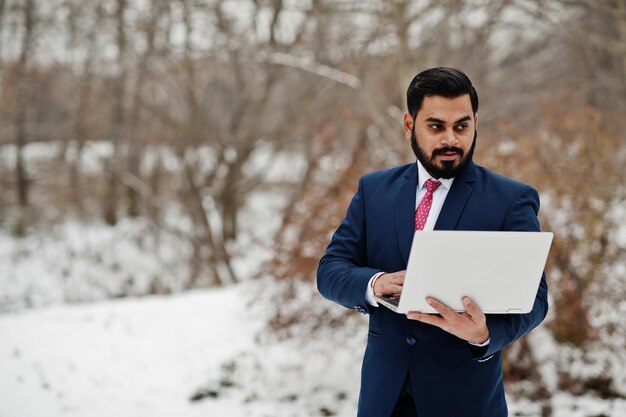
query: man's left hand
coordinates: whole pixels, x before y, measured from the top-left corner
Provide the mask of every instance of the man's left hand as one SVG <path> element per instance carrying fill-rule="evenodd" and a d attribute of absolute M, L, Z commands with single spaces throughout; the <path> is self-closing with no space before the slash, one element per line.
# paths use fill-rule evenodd
<path fill-rule="evenodd" d="M 443 330 L 471 343 L 481 344 L 487 341 L 490 337 L 488 328 L 486 324 L 486 318 L 475 303 L 468 297 L 463 297 L 463 303 L 466 311 L 462 313 L 458 313 L 452 310 L 444 304 L 429 296 L 426 300 L 440 315 L 415 312 L 408 312 L 407 318 L 436 326 Z"/>

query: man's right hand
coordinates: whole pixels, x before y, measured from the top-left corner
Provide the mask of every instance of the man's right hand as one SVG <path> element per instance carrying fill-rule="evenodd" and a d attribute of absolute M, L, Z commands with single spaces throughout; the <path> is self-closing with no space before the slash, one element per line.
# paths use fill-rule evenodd
<path fill-rule="evenodd" d="M 405 270 L 396 272 L 392 273 L 385 273 L 379 276 L 375 281 L 373 287 L 373 291 L 374 295 L 379 296 L 391 296 L 389 295 L 398 296 L 401 294 L 404 281 L 405 277 Z"/>

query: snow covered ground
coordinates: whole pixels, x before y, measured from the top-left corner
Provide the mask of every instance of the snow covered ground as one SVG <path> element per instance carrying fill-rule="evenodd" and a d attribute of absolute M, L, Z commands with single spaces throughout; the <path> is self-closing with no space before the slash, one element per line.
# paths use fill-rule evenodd
<path fill-rule="evenodd" d="M 222 362 L 238 352 L 250 349 L 259 323 L 246 320 L 242 311 L 227 306 L 234 304 L 239 291 L 233 289 L 205 292 L 194 292 L 171 298 L 155 297 L 76 305 L 62 305 L 0 317 L 0 417 L 77 415 L 82 416 L 201 416 L 212 415 L 216 405 L 209 402 L 193 405 L 189 400 L 195 388 L 206 381 Z"/>
<path fill-rule="evenodd" d="M 246 308 L 250 297 L 250 286 L 190 292 L 176 296 L 118 300 L 88 304 L 60 305 L 0 316 L 0 417 L 66 416 L 272 416 L 311 415 L 311 403 L 303 409 L 301 395 L 313 390 L 319 398 L 335 395 L 332 383 L 329 389 L 322 384 L 342 375 L 351 375 L 353 392 L 359 372 L 346 356 L 347 352 L 339 353 L 347 372 L 338 367 L 315 380 L 300 379 L 295 374 L 304 359 L 292 342 L 261 348 L 255 346 L 255 340 L 263 328 L 264 318 L 257 309 Z M 318 358 L 305 367 L 306 376 L 314 376 L 319 364 L 332 362 Z M 189 401 L 196 394 L 206 397 L 201 401 Z"/>
<path fill-rule="evenodd" d="M 60 305 L 0 315 L 0 417 L 111 416 L 130 417 L 189 416 L 254 417 L 355 415 L 359 381 L 359 370 L 365 334 L 364 322 L 355 321 L 355 327 L 336 339 L 330 330 L 312 338 L 300 337 L 283 341 L 259 342 L 265 331 L 266 307 L 251 304 L 259 285 L 250 283 L 226 288 L 197 291 L 166 297 L 159 296 L 98 302 L 87 304 Z M 576 398 L 559 394 L 550 403 L 555 417 L 626 416 L 626 401 L 604 401 L 590 397 Z M 526 400 L 509 398 L 512 416 L 540 416 L 540 406 Z"/>

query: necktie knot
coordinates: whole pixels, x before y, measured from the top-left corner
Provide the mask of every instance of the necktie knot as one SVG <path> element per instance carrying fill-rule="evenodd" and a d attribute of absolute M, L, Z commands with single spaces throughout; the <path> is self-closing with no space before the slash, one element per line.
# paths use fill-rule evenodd
<path fill-rule="evenodd" d="M 432 203 L 433 199 L 433 193 L 441 184 L 441 182 L 428 179 L 425 184 L 427 191 L 419 205 L 416 211 L 415 216 L 415 230 L 423 230 L 427 220 Z"/>
<path fill-rule="evenodd" d="M 425 185 L 427 189 L 428 192 L 433 193 L 441 184 L 441 182 L 432 180 L 433 179 L 428 179 L 427 181 L 426 179 Z"/>

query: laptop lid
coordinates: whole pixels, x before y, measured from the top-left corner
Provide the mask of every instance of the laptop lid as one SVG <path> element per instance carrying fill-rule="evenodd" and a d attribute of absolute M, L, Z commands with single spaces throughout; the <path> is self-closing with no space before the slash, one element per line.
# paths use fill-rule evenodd
<path fill-rule="evenodd" d="M 484 313 L 528 313 L 532 308 L 549 251 L 554 233 L 544 232 L 499 232 L 477 231 L 418 231 L 414 235 L 401 297 L 398 306 L 397 313 L 404 313 L 414 311 L 437 313 L 424 299 L 428 296 L 434 297 L 456 311 L 464 311 L 461 298 L 466 295 L 473 299 Z"/>

